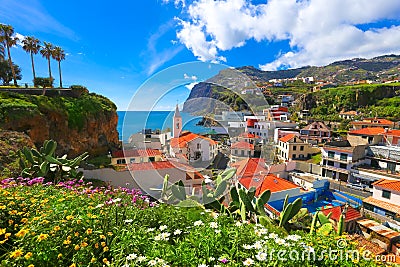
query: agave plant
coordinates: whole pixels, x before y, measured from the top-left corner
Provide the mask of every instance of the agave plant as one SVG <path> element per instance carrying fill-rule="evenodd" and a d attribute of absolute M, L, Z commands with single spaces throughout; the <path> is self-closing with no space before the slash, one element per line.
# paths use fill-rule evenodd
<path fill-rule="evenodd" d="M 73 159 L 67 159 L 67 155 L 58 158 L 55 154 L 57 143 L 52 140 L 46 140 L 43 145 L 39 150 L 25 147 L 19 152 L 20 156 L 20 165 L 23 170 L 22 171 L 21 176 L 26 177 L 44 177 L 47 181 L 55 182 L 71 178 L 75 179 L 79 179 L 83 177 L 83 173 L 77 171 L 78 165 L 88 157 L 88 153 L 86 152 Z"/>

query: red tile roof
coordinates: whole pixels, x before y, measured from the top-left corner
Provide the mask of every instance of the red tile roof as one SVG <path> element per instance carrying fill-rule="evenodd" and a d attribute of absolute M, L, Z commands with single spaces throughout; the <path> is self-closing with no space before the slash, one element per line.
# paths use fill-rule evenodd
<path fill-rule="evenodd" d="M 385 135 L 390 136 L 396 136 L 400 137 L 400 130 L 388 130 Z"/>
<path fill-rule="evenodd" d="M 257 138 L 257 139 L 261 138 L 260 136 L 245 132 L 245 133 L 240 134 L 239 137 L 246 138 L 250 138 L 252 139 Z"/>
<path fill-rule="evenodd" d="M 133 163 L 127 164 L 129 170 L 132 171 L 155 170 L 162 169 L 180 169 L 184 170 L 188 172 L 196 172 L 198 171 L 194 168 L 188 165 L 182 163 L 169 161 L 161 161 L 157 162 L 151 162 L 137 163 Z"/>
<path fill-rule="evenodd" d="M 268 173 L 268 170 L 264 167 L 265 165 L 265 161 L 264 159 L 256 158 L 248 158 L 243 160 L 242 160 L 235 163 L 231 164 L 231 166 L 237 169 L 236 174 L 238 178 L 250 177 L 264 175 Z"/>
<path fill-rule="evenodd" d="M 379 200 L 374 198 L 371 196 L 364 199 L 363 200 L 364 203 L 367 203 L 389 211 L 393 212 L 400 215 L 400 206 L 398 205 L 392 204 L 388 202 Z"/>
<path fill-rule="evenodd" d="M 217 142 L 207 137 L 202 136 L 197 134 L 192 133 L 188 131 L 184 131 L 178 138 L 172 138 L 170 141 L 171 148 L 172 147 L 177 147 L 182 148 L 187 146 L 189 142 L 190 142 L 198 138 L 200 138 L 206 140 L 211 144 L 209 145 L 216 145 L 217 143 Z"/>
<path fill-rule="evenodd" d="M 354 135 L 379 135 L 384 133 L 385 131 L 385 129 L 381 127 L 367 127 L 369 128 L 365 128 L 354 130 L 349 131 L 349 134 Z"/>
<path fill-rule="evenodd" d="M 236 149 L 245 149 L 254 150 L 254 145 L 244 141 L 240 141 L 242 142 L 237 142 L 231 145 L 231 148 Z"/>
<path fill-rule="evenodd" d="M 160 156 L 161 154 L 162 153 L 158 150 L 154 149 L 130 149 L 128 150 L 120 150 L 113 152 L 112 156 L 114 157 L 112 158 L 134 157 L 149 157 Z"/>
<path fill-rule="evenodd" d="M 344 208 L 344 206 L 338 206 L 336 207 L 328 208 L 321 210 L 322 213 L 326 215 L 327 215 L 332 212 L 332 214 L 330 218 L 335 221 L 339 221 L 341 215 Z M 356 220 L 362 218 L 362 216 L 359 211 L 350 206 L 349 205 L 346 213 L 345 216 L 345 222 Z"/>
<path fill-rule="evenodd" d="M 288 134 L 280 138 L 279 141 L 283 142 L 285 143 L 289 141 L 293 138 L 296 137 L 296 134 L 292 133 L 290 134 Z"/>
<path fill-rule="evenodd" d="M 369 119 L 364 119 L 361 121 L 354 121 L 349 124 L 356 125 L 370 124 L 377 125 L 381 124 L 384 125 L 392 125 L 395 123 L 391 121 L 386 119 L 372 118 L 367 118 Z"/>
<path fill-rule="evenodd" d="M 301 187 L 287 180 L 278 177 L 272 174 L 268 174 L 258 181 L 257 182 L 257 178 L 245 178 L 239 179 L 239 182 L 248 189 L 253 186 L 257 188 L 256 192 L 256 196 L 260 195 L 263 191 L 270 190 L 272 194 L 273 193 L 297 188 Z"/>
<path fill-rule="evenodd" d="M 400 180 L 382 179 L 379 180 L 373 183 L 373 186 L 376 187 L 389 190 L 391 191 L 395 191 L 400 192 Z"/>

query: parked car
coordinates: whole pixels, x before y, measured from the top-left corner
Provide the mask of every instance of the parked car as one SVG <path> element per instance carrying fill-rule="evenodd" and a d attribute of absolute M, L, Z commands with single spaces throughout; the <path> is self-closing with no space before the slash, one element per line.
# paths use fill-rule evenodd
<path fill-rule="evenodd" d="M 368 189 L 369 189 L 367 185 L 361 184 L 355 184 L 349 183 L 345 185 L 350 188 L 359 190 L 364 191 L 368 191 Z"/>

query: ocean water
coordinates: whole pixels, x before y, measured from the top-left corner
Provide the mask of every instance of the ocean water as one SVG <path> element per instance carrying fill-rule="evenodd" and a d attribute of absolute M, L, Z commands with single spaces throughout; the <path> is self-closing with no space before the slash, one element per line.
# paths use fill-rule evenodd
<path fill-rule="evenodd" d="M 136 133 L 140 132 L 144 129 L 157 129 L 164 130 L 168 128 L 172 129 L 172 119 L 174 112 L 172 111 L 150 111 L 152 112 L 144 111 L 117 111 L 118 117 L 118 125 L 117 129 L 119 133 L 119 140 L 127 141 L 130 135 Z M 206 133 L 210 131 L 208 128 L 195 125 L 203 118 L 199 116 L 193 116 L 190 114 L 181 112 L 183 123 L 183 130 L 187 130 L 199 134 Z"/>

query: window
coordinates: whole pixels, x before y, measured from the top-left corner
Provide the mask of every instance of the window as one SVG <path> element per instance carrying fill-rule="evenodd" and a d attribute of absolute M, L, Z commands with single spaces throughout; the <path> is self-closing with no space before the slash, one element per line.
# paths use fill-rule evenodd
<path fill-rule="evenodd" d="M 117 162 L 117 164 L 126 164 L 126 160 L 124 159 L 118 159 Z"/>
<path fill-rule="evenodd" d="M 235 150 L 235 154 L 237 155 L 238 154 L 238 150 Z"/>
<path fill-rule="evenodd" d="M 135 163 L 135 158 L 130 158 L 130 163 Z"/>
<path fill-rule="evenodd" d="M 334 162 L 332 161 L 328 161 L 327 164 L 329 166 L 334 166 Z"/>
<path fill-rule="evenodd" d="M 300 151 L 304 151 L 304 146 L 300 146 Z"/>
<path fill-rule="evenodd" d="M 390 199 L 391 195 L 391 192 L 386 190 L 383 190 L 382 193 L 382 197 L 385 198 Z"/>
<path fill-rule="evenodd" d="M 241 150 L 241 156 L 244 156 L 244 150 Z"/>
<path fill-rule="evenodd" d="M 201 144 L 199 142 L 197 145 L 197 149 L 200 149 L 201 148 Z"/>
<path fill-rule="evenodd" d="M 340 168 L 345 169 L 347 169 L 347 164 L 341 163 L 340 164 Z"/>
<path fill-rule="evenodd" d="M 293 146 L 293 151 L 296 151 L 297 149 L 297 147 L 295 146 Z"/>
<path fill-rule="evenodd" d="M 296 158 L 296 154 L 293 154 L 292 157 L 292 159 L 295 159 Z"/>
<path fill-rule="evenodd" d="M 331 151 L 328 151 L 328 157 L 330 158 L 334 158 L 335 152 Z"/>
<path fill-rule="evenodd" d="M 340 156 L 340 160 L 347 161 L 348 155 L 344 153 L 341 153 Z"/>

